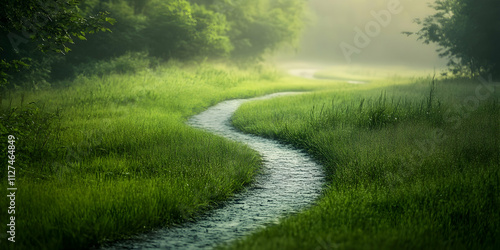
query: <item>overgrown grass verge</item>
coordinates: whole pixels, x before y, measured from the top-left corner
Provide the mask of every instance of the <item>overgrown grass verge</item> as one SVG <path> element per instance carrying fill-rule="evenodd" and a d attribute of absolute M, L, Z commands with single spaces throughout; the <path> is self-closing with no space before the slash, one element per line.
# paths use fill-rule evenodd
<path fill-rule="evenodd" d="M 328 180 L 328 187 L 316 206 L 295 216 L 285 219 L 278 225 L 267 228 L 229 247 L 235 249 L 410 249 L 497 249 L 500 245 L 500 124 L 500 100 L 499 89 L 474 80 L 443 80 L 431 85 L 432 79 L 398 80 L 380 80 L 368 85 L 347 86 L 334 90 L 245 104 L 236 113 L 233 122 L 240 130 L 286 141 L 306 150 L 324 165 Z"/>
<path fill-rule="evenodd" d="M 142 70 L 134 74 L 103 74 L 99 76 L 79 77 L 69 84 L 62 83 L 50 89 L 35 91 L 17 91 L 3 98 L 1 119 L 2 123 L 2 152 L 6 154 L 8 133 L 16 136 L 16 238 L 15 249 L 85 249 L 105 241 L 123 238 L 135 233 L 192 219 L 201 212 L 226 199 L 250 183 L 259 169 L 260 161 L 258 154 L 247 147 L 189 127 L 185 124 L 186 118 L 224 99 L 250 97 L 283 90 L 301 90 L 326 87 L 327 83 L 311 83 L 304 88 L 304 82 L 282 77 L 276 72 L 255 69 L 243 70 L 205 64 L 194 66 L 182 66 L 172 63 L 154 70 Z M 1 187 L 7 187 L 7 171 L 0 171 Z M 5 197 L 0 200 L 0 206 L 7 209 L 9 200 Z M 2 224 L 6 225 L 8 217 L 4 214 L 0 218 Z M 7 164 L 7 159 L 2 156 L 2 162 Z"/>

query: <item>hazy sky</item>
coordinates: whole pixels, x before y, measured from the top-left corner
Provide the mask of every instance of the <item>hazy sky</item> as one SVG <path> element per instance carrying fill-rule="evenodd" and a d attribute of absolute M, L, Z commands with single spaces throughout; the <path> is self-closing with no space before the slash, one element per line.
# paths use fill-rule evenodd
<path fill-rule="evenodd" d="M 435 51 L 436 46 L 424 44 L 420 41 L 416 41 L 416 36 L 407 37 L 400 32 L 407 31 L 417 31 L 420 27 L 412 21 L 416 18 L 421 18 L 433 13 L 433 9 L 428 7 L 429 0 L 309 0 L 312 21 L 304 33 L 301 43 L 301 48 L 295 59 L 314 61 L 318 60 L 329 63 L 344 64 L 350 63 L 355 64 L 403 64 L 411 66 L 440 67 L 446 65 L 446 60 L 440 59 Z"/>

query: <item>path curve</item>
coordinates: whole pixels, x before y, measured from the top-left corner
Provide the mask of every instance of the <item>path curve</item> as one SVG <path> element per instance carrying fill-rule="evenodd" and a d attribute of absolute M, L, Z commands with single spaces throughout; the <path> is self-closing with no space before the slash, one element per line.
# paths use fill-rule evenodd
<path fill-rule="evenodd" d="M 255 230 L 277 222 L 281 218 L 311 205 L 319 197 L 324 181 L 324 176 L 321 166 L 315 163 L 308 155 L 301 151 L 275 141 L 239 132 L 232 126 L 230 121 L 231 117 L 241 104 L 249 101 L 273 98 L 281 96 L 299 94 L 295 92 L 285 92 L 249 99 L 240 99 L 224 101 L 193 117 L 188 121 L 189 125 L 209 131 L 232 140 L 242 142 L 260 153 L 264 161 L 263 173 L 258 175 L 255 182 L 247 191 L 238 194 L 221 208 L 213 210 L 195 222 L 185 223 L 177 227 L 161 229 L 153 233 L 143 235 L 131 240 L 120 242 L 106 249 L 210 249 L 217 245 L 223 244 L 247 235 Z"/>
<path fill-rule="evenodd" d="M 322 69 L 320 68 L 294 68 L 287 70 L 290 75 L 308 79 L 321 80 L 327 80 L 332 81 L 330 80 L 344 81 L 351 84 L 365 84 L 370 83 L 366 81 L 352 80 L 338 79 L 330 78 L 326 77 L 326 78 L 317 77 L 316 74 L 318 72 Z"/>

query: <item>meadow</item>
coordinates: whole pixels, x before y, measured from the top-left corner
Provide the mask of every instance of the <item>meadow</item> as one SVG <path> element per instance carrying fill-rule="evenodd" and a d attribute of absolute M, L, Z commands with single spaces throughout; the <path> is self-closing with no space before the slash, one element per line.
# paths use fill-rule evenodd
<path fill-rule="evenodd" d="M 498 84 L 492 86 L 487 79 L 477 80 L 424 77 L 398 77 L 372 78 L 369 84 L 352 85 L 337 80 L 347 73 L 318 72 L 320 78 L 332 78 L 333 89 L 293 96 L 244 104 L 233 117 L 233 124 L 243 131 L 279 140 L 306 151 L 323 165 L 328 180 L 321 198 L 309 209 L 283 220 L 280 224 L 266 228 L 227 247 L 233 249 L 498 249 L 500 234 L 500 99 Z M 370 80 L 370 75 L 363 75 L 357 79 Z"/>
<path fill-rule="evenodd" d="M 172 62 L 154 69 L 143 67 L 135 72 L 110 70 L 101 74 L 83 75 L 69 82 L 52 83 L 52 87 L 38 89 L 9 91 L 2 98 L 2 135 L 12 134 L 16 136 L 15 145 L 16 188 L 16 243 L 9 245 L 18 249 L 86 249 L 111 240 L 126 238 L 134 234 L 191 220 L 200 214 L 220 205 L 235 193 L 244 189 L 259 171 L 261 161 L 258 154 L 247 147 L 190 127 L 185 124 L 188 117 L 226 99 L 251 97 L 284 90 L 307 90 L 326 87 L 325 83 L 311 82 L 305 85 L 303 81 L 287 77 L 272 68 L 255 67 L 244 70 L 222 65 L 201 64 L 197 65 Z M 1 186 L 7 187 L 7 171 L 0 171 Z M 2 153 L 8 154 L 6 138 L 2 144 Z M 8 199 L 1 199 L 0 207 L 8 207 Z M 1 217 L 2 224 L 8 224 L 6 215 Z M 113 69 L 121 67 L 114 64 Z"/>
<path fill-rule="evenodd" d="M 341 73 L 319 72 L 323 77 L 336 79 L 319 81 L 289 77 L 269 67 L 252 67 L 244 70 L 222 65 L 204 63 L 197 65 L 172 62 L 154 68 L 142 67 L 138 70 L 115 70 L 117 65 L 108 65 L 110 69 L 97 75 L 83 74 L 69 82 L 60 82 L 39 90 L 18 90 L 9 92 L 2 98 L 2 134 L 9 133 L 16 135 L 16 232 L 15 249 L 85 249 L 135 234 L 188 221 L 222 204 L 235 193 L 242 191 L 251 183 L 261 166 L 259 155 L 245 146 L 185 125 L 187 118 L 223 100 L 257 96 L 280 91 L 315 91 L 310 93 L 245 104 L 234 116 L 233 122 L 241 130 L 289 143 L 306 151 L 324 166 L 328 181 L 321 198 L 311 208 L 237 242 L 229 247 L 240 249 L 421 248 L 495 248 L 499 243 L 499 151 L 500 107 L 498 90 L 477 80 L 453 80 L 418 77 L 367 74 L 364 70 L 347 70 Z M 349 84 L 337 79 L 357 74 L 370 84 Z M 7 174 L 4 170 L 0 175 L 2 186 L 7 186 Z M 7 199 L 1 199 L 1 207 L 8 207 Z"/>

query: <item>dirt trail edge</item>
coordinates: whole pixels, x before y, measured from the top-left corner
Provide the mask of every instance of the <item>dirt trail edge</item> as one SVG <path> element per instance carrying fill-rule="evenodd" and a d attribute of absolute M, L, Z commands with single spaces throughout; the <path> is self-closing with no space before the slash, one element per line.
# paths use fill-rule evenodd
<path fill-rule="evenodd" d="M 315 163 L 308 155 L 301 151 L 275 141 L 243 133 L 235 129 L 231 124 L 231 117 L 241 104 L 249 101 L 273 98 L 287 95 L 300 94 L 296 92 L 283 92 L 250 99 L 240 99 L 224 101 L 189 119 L 188 125 L 208 131 L 232 140 L 244 143 L 261 154 L 264 164 L 263 173 L 258 175 L 254 184 L 244 192 L 238 194 L 221 208 L 212 211 L 193 222 L 185 223 L 177 227 L 161 229 L 151 233 L 142 235 L 133 239 L 116 243 L 103 249 L 209 249 L 221 244 L 225 244 L 246 235 L 258 229 L 277 222 L 283 217 L 299 211 L 311 205 L 319 197 L 324 181 L 324 176 L 321 166 Z"/>

